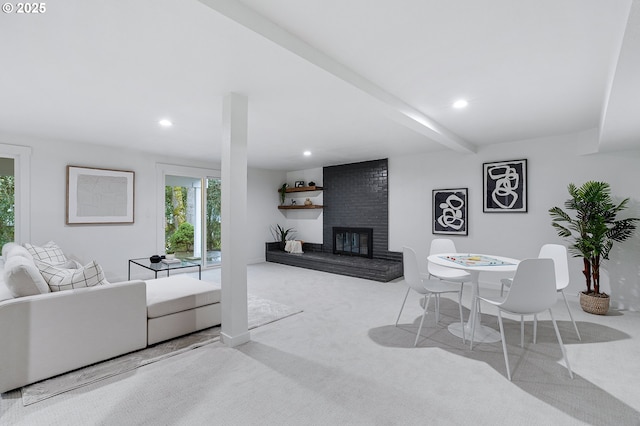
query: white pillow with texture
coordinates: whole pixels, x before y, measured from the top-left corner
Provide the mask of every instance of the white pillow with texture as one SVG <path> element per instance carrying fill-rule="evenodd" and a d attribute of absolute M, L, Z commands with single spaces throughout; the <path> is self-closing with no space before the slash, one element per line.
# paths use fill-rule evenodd
<path fill-rule="evenodd" d="M 8 259 L 15 256 L 20 256 L 25 258 L 30 261 L 33 261 L 33 257 L 29 251 L 24 247 L 17 245 L 10 248 L 7 253 L 5 259 Z"/>
<path fill-rule="evenodd" d="M 33 262 L 21 256 L 12 256 L 5 262 L 3 275 L 6 286 L 14 297 L 20 297 L 40 294 L 50 292 L 50 288 L 38 269 Z"/>
<path fill-rule="evenodd" d="M 83 265 L 77 261 L 72 259 L 68 259 L 63 265 L 57 265 L 58 267 L 66 269 L 77 269 L 82 268 Z"/>
<path fill-rule="evenodd" d="M 35 246 L 29 243 L 25 243 L 25 247 L 34 258 L 45 262 L 52 265 L 61 265 L 65 263 L 67 259 L 63 252 L 55 242 L 50 241 L 41 247 Z"/>
<path fill-rule="evenodd" d="M 8 242 L 4 244 L 2 248 L 2 256 L 5 260 L 7 257 L 7 255 L 10 250 L 14 247 L 18 247 L 20 245 L 14 242 Z"/>
<path fill-rule="evenodd" d="M 61 291 L 85 287 L 92 287 L 98 285 L 108 284 L 101 266 L 94 261 L 77 269 L 69 269 L 54 265 L 49 264 L 45 262 L 34 260 L 44 279 L 52 292 Z"/>

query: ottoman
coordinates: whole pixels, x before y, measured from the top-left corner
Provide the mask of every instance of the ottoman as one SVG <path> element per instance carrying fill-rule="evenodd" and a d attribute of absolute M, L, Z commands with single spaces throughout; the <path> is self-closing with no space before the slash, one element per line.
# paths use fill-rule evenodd
<path fill-rule="evenodd" d="M 146 280 L 147 318 L 147 344 L 151 345 L 159 342 L 221 324 L 221 290 L 218 284 L 200 280 L 184 275 L 175 275 L 170 277 Z"/>

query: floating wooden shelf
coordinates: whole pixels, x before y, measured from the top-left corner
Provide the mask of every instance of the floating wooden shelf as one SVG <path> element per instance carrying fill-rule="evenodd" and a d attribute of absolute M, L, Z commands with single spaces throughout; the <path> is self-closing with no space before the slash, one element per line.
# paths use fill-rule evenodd
<path fill-rule="evenodd" d="M 306 186 L 304 187 L 287 187 L 285 192 L 288 193 L 296 192 L 317 191 L 322 191 L 324 187 L 318 186 Z M 279 189 L 278 192 L 281 192 L 281 189 Z"/>
<path fill-rule="evenodd" d="M 308 205 L 310 206 L 304 205 L 282 205 L 277 207 L 279 208 L 277 209 L 282 209 L 286 210 L 293 209 L 321 209 L 324 207 L 321 205 Z"/>

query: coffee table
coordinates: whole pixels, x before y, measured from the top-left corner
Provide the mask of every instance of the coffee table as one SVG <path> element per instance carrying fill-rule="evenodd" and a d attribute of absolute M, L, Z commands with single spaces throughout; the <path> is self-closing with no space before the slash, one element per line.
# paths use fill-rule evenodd
<path fill-rule="evenodd" d="M 156 280 L 158 277 L 158 272 L 166 271 L 168 277 L 171 270 L 198 267 L 198 279 L 201 279 L 201 267 L 200 263 L 193 262 L 185 260 L 182 260 L 178 263 L 163 263 L 162 261 L 157 263 L 152 263 L 148 257 L 146 258 L 141 258 L 129 259 L 128 270 L 128 280 L 131 280 L 131 265 L 134 264 L 154 272 Z"/>

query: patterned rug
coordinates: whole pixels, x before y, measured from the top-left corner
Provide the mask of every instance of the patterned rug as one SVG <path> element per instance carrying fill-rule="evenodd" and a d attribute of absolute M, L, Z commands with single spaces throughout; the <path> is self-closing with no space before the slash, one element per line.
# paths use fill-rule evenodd
<path fill-rule="evenodd" d="M 142 366 L 218 341 L 220 337 L 221 328 L 217 326 L 154 345 L 150 347 L 99 363 L 85 367 L 26 386 L 21 389 L 23 406 L 26 406 L 81 387 L 130 371 Z M 279 303 L 248 295 L 248 328 L 253 329 L 301 312 L 301 311 Z"/>

